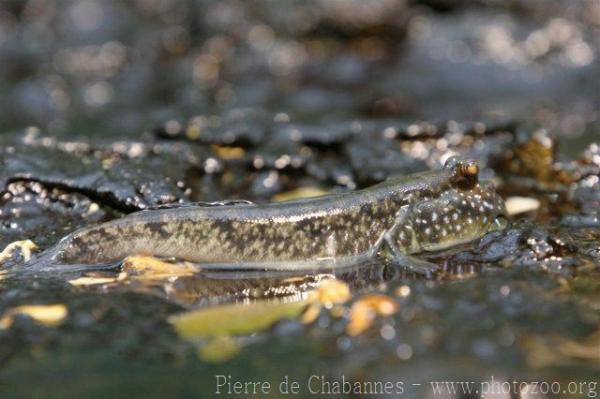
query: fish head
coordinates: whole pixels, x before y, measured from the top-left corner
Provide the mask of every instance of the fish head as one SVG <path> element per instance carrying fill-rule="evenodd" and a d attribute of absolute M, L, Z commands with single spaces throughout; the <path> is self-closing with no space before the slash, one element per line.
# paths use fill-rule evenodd
<path fill-rule="evenodd" d="M 450 184 L 435 197 L 415 203 L 410 209 L 405 223 L 398 227 L 397 236 L 397 245 L 410 253 L 414 253 L 426 251 L 437 251 L 476 240 L 493 231 L 504 229 L 508 224 L 507 213 L 503 199 L 497 192 L 493 183 L 489 181 L 479 181 L 478 175 L 479 169 L 478 165 L 471 161 L 463 161 L 452 159 L 446 163 L 445 169 L 449 174 Z"/>

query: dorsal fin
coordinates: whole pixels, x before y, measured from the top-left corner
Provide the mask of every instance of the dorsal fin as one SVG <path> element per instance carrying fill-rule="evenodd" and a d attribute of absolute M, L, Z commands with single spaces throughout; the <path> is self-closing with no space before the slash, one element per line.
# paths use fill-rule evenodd
<path fill-rule="evenodd" d="M 171 209 L 193 207 L 210 207 L 223 206 L 246 205 L 253 205 L 254 203 L 247 200 L 243 200 L 235 199 L 233 200 L 225 200 L 213 202 L 199 202 L 177 203 L 173 203 L 154 205 L 145 208 L 140 211 L 145 211 Z"/>

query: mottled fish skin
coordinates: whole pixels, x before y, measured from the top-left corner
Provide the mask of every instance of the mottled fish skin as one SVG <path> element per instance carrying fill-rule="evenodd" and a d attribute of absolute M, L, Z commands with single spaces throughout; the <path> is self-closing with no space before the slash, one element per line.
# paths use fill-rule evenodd
<path fill-rule="evenodd" d="M 248 265 L 265 269 L 288 263 L 370 256 L 377 251 L 386 233 L 391 234 L 400 250 L 409 253 L 439 249 L 478 238 L 495 227 L 496 216 L 505 214 L 504 204 L 491 184 L 474 181 L 466 186 L 460 179 L 459 161 L 451 158 L 442 170 L 389 179 L 384 182 L 366 189 L 348 193 L 270 204 L 249 204 L 214 206 L 187 206 L 179 208 L 142 211 L 93 227 L 81 229 L 63 238 L 45 257 L 53 264 L 94 264 L 118 262 L 131 254 L 176 258 L 206 264 Z"/>

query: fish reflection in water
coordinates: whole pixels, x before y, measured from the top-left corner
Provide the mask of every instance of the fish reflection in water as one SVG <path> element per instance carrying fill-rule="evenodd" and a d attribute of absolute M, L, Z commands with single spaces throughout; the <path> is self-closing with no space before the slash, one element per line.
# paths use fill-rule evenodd
<path fill-rule="evenodd" d="M 378 262 L 370 261 L 359 265 L 346 268 L 315 273 L 303 273 L 264 271 L 201 271 L 192 275 L 180 276 L 176 278 L 145 283 L 137 288 L 146 290 L 151 286 L 153 291 L 170 301 L 185 306 L 200 306 L 237 301 L 284 298 L 289 301 L 293 298 L 302 299 L 306 293 L 316 289 L 326 280 L 337 279 L 347 283 L 352 290 L 362 290 L 400 276 L 398 269 L 391 265 Z"/>

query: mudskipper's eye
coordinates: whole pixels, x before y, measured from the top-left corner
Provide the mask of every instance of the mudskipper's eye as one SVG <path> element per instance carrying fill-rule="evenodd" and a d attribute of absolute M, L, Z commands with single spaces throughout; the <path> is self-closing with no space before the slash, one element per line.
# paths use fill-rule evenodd
<path fill-rule="evenodd" d="M 508 219 L 503 215 L 497 215 L 494 220 L 494 227 L 498 229 L 499 230 L 505 229 L 508 225 Z"/>

